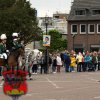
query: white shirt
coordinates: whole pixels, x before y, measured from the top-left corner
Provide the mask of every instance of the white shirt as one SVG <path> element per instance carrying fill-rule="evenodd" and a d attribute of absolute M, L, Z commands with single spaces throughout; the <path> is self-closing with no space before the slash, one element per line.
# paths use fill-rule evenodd
<path fill-rule="evenodd" d="M 62 65 L 62 62 L 60 57 L 58 55 L 56 59 L 57 61 L 57 65 Z"/>

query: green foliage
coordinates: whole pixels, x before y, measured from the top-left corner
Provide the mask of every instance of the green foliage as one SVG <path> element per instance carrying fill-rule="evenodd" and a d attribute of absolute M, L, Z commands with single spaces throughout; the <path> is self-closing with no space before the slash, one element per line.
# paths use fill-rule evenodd
<path fill-rule="evenodd" d="M 4 9 L 3 10 L 8 8 L 12 6 L 15 2 L 17 0 L 0 0 L 0 9 Z"/>
<path fill-rule="evenodd" d="M 30 6 L 32 5 L 26 0 L 0 0 L 0 34 L 5 33 L 6 33 L 8 37 L 11 37 L 12 33 L 15 32 L 16 32 L 20 33 L 20 41 L 24 41 L 25 43 L 26 44 L 34 40 L 36 40 L 40 39 L 39 34 L 40 32 L 41 34 L 41 30 L 38 26 L 37 19 L 37 12 L 35 8 L 31 8 Z"/>
<path fill-rule="evenodd" d="M 67 40 L 65 40 L 67 39 L 63 40 L 60 33 L 56 30 L 50 30 L 48 34 L 51 35 L 51 41 L 50 48 L 49 46 L 50 51 L 59 51 L 65 49 L 67 46 Z"/>

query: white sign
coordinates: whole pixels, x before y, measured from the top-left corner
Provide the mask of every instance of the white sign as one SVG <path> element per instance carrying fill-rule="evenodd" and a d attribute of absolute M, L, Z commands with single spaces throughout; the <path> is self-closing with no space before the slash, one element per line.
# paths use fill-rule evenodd
<path fill-rule="evenodd" d="M 50 44 L 51 36 L 49 35 L 43 35 L 43 46 L 50 46 Z"/>

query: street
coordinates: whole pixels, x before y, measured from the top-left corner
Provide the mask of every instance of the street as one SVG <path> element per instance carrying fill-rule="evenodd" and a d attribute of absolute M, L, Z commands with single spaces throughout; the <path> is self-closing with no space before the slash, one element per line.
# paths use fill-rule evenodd
<path fill-rule="evenodd" d="M 100 81 L 99 83 L 100 77 L 100 72 L 80 72 L 66 73 L 62 71 L 61 73 L 43 75 L 39 74 L 37 75 L 33 75 L 33 80 L 30 81 L 30 80 L 27 81 L 28 85 L 28 91 L 26 95 L 20 97 L 19 100 L 100 100 Z M 0 100 L 13 100 L 9 97 L 4 95 L 2 90 L 2 86 L 1 84 L 0 86 Z M 0 82 L 2 85 L 2 81 L 0 81 Z"/>

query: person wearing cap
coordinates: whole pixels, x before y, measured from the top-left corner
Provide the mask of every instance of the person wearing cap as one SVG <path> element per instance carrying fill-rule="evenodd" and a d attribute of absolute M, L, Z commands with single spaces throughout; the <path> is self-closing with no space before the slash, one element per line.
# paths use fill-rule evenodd
<path fill-rule="evenodd" d="M 23 45 L 20 43 L 19 44 L 19 39 L 18 34 L 20 33 L 13 33 L 12 36 L 13 40 L 12 38 L 12 43 L 11 52 L 18 50 L 19 48 L 23 48 L 25 46 Z M 20 55 L 18 55 L 17 61 L 16 61 L 18 65 L 19 66 L 15 66 L 14 68 L 15 70 L 19 67 L 23 66 L 23 65 L 22 61 L 21 64 L 18 60 L 19 59 L 20 59 L 20 57 L 19 57 Z M 24 57 L 21 58 L 22 60 Z M 24 61 L 25 60 L 23 60 L 23 61 Z"/>
<path fill-rule="evenodd" d="M 13 45 L 12 49 L 15 50 L 21 47 L 23 46 L 19 43 L 18 44 L 19 36 L 18 38 L 18 33 L 14 33 L 12 34 L 13 40 Z"/>
<path fill-rule="evenodd" d="M 9 68 L 7 64 L 7 54 L 8 50 L 6 50 L 6 38 L 7 40 L 6 34 L 2 34 L 0 37 L 0 59 L 3 59 L 4 60 L 6 64 L 5 67 L 1 67 L 0 71 L 1 69 L 0 74 L 2 73 L 2 70 L 8 70 Z M 2 76 L 2 81 L 4 79 Z"/>
<path fill-rule="evenodd" d="M 0 37 L 1 41 L 0 46 L 0 58 L 5 59 L 7 59 L 7 55 L 6 44 L 6 40 L 7 38 L 5 34 L 2 34 Z"/>

